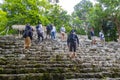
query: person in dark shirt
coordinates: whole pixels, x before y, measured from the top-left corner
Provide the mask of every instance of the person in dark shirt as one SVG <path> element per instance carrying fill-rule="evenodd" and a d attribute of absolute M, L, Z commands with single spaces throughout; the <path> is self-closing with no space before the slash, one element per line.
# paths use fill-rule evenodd
<path fill-rule="evenodd" d="M 32 40 L 33 32 L 33 28 L 29 25 L 31 24 L 27 24 L 25 28 L 25 31 L 27 35 L 26 36 L 26 37 L 30 37 L 31 41 Z"/>
<path fill-rule="evenodd" d="M 70 53 L 69 57 L 72 58 L 78 57 L 76 55 L 76 49 L 79 44 L 79 40 L 77 34 L 76 36 L 75 30 L 71 30 L 70 34 L 69 34 L 67 39 L 67 43 Z"/>
<path fill-rule="evenodd" d="M 32 26 L 31 28 L 29 24 L 27 24 L 25 28 L 24 35 L 25 40 L 24 43 L 24 47 L 25 49 L 29 49 L 31 45 L 32 35 L 33 37 L 33 31 Z"/>
<path fill-rule="evenodd" d="M 90 30 L 91 40 L 92 38 L 92 45 L 95 44 L 96 44 L 95 36 L 94 29 L 92 27 Z"/>
<path fill-rule="evenodd" d="M 51 33 L 51 31 L 53 27 L 51 24 L 50 24 L 46 26 L 46 39 L 50 39 Z"/>

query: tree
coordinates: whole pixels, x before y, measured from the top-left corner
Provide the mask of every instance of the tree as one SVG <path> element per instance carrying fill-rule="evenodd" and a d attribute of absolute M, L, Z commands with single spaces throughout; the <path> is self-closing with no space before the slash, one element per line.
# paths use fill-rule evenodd
<path fill-rule="evenodd" d="M 119 41 L 120 39 L 120 1 L 118 0 L 96 0 L 98 1 L 101 6 L 102 4 L 102 7 L 104 11 L 105 14 L 106 12 L 106 18 L 105 16 L 106 20 L 108 20 L 114 22 L 112 23 L 116 25 L 115 26 L 117 29 L 119 36 Z"/>
<path fill-rule="evenodd" d="M 54 25 L 59 27 L 57 29 L 63 25 L 64 23 L 67 26 L 69 26 L 69 20 L 70 16 L 66 14 L 68 13 L 67 12 L 63 10 L 60 6 L 56 4 L 54 5 L 55 4 L 51 4 L 46 0 L 5 0 L 2 5 L 1 7 L 3 11 L 7 13 L 8 23 L 6 23 L 10 26 L 16 24 L 24 24 L 22 25 L 29 23 L 32 25 L 36 25 L 39 21 L 40 22 L 44 25 L 51 24 L 49 23 L 56 24 Z"/>
<path fill-rule="evenodd" d="M 83 0 L 81 1 L 76 5 L 75 5 L 73 14 L 72 15 L 74 18 L 73 17 L 74 21 L 74 25 L 75 25 L 79 28 L 83 27 L 82 30 L 83 28 L 86 32 L 87 35 L 87 31 L 88 25 L 91 23 L 88 22 L 88 18 L 89 12 L 91 8 L 92 7 L 93 7 L 92 1 L 91 3 L 90 0 Z"/>
<path fill-rule="evenodd" d="M 7 16 L 6 18 L 7 13 L 1 10 L 0 11 L 0 21 L 1 19 L 0 24 L 0 33 L 2 31 L 6 28 L 7 24 Z"/>
<path fill-rule="evenodd" d="M 119 40 L 120 38 L 120 5 L 119 7 L 120 3 L 119 0 L 95 0 L 99 2 L 97 3 L 96 4 L 92 6 L 90 2 L 88 1 L 90 0 L 84 0 L 82 1 L 78 4 L 75 6 L 75 10 L 74 13 L 77 14 L 77 15 L 80 19 L 82 24 L 85 23 L 85 25 L 89 25 L 93 27 L 94 27 L 96 32 L 94 33 L 98 34 L 98 33 L 102 28 L 104 31 L 106 36 L 109 34 L 107 33 L 111 34 L 111 37 L 113 37 L 113 35 L 116 36 L 116 29 L 117 29 L 119 36 Z M 112 38 L 114 39 L 117 37 Z M 83 19 L 83 23 L 82 21 Z"/>
<path fill-rule="evenodd" d="M 59 30 L 61 26 L 65 25 L 63 26 L 68 27 L 69 26 L 70 28 L 69 20 L 70 22 L 70 15 L 68 15 L 66 11 L 61 8 L 60 6 L 56 5 L 54 5 L 53 8 L 50 9 L 49 12 L 48 11 L 46 15 L 47 17 L 51 22 L 53 24 L 56 26 L 57 26 L 57 30 Z M 67 28 L 66 27 L 66 29 L 67 29 Z"/>
<path fill-rule="evenodd" d="M 47 19 L 44 15 L 45 12 L 48 8 L 48 10 L 52 7 L 51 4 L 50 4 L 45 0 L 11 0 L 13 1 L 9 0 L 5 0 L 3 4 L 2 5 L 2 10 L 6 12 L 7 12 L 7 16 L 9 21 L 9 25 L 18 24 L 24 24 L 29 23 L 33 25 L 34 25 L 38 23 L 38 21 L 45 22 L 45 19 L 47 22 Z"/>
<path fill-rule="evenodd" d="M 75 4 L 74 10 L 78 17 L 82 20 L 86 20 L 87 16 L 89 11 L 92 6 L 92 2 L 91 4 L 90 0 L 82 0 L 81 2 L 80 0 L 80 4 L 79 2 L 76 6 Z"/>

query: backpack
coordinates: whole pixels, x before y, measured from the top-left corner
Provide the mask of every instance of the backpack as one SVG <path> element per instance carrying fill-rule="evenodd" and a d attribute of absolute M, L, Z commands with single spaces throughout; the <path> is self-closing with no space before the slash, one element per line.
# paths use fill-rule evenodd
<path fill-rule="evenodd" d="M 23 37 L 24 38 L 26 38 L 29 34 L 27 30 L 25 32 L 24 30 Z"/>
<path fill-rule="evenodd" d="M 46 29 L 49 31 L 53 30 L 52 29 L 52 25 L 48 25 Z"/>
<path fill-rule="evenodd" d="M 49 25 L 45 28 L 49 31 L 51 30 L 51 27 Z"/>
<path fill-rule="evenodd" d="M 38 30 L 39 26 L 36 26 L 36 30 Z"/>

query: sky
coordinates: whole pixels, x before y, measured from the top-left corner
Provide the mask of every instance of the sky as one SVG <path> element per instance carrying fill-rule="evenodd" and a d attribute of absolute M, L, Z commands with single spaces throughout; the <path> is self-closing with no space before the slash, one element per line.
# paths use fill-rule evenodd
<path fill-rule="evenodd" d="M 2 1 L 4 0 L 0 0 L 0 3 L 4 2 Z"/>
<path fill-rule="evenodd" d="M 68 14 L 71 14 L 73 11 L 74 10 L 74 6 L 82 0 L 60 0 L 59 3 L 59 4 L 64 10 L 68 11 Z"/>
<path fill-rule="evenodd" d="M 59 4 L 62 8 L 68 12 L 68 14 L 71 14 L 74 10 L 74 6 L 82 0 L 60 0 L 59 3 Z M 95 3 L 95 0 L 89 0 L 94 3 Z"/>

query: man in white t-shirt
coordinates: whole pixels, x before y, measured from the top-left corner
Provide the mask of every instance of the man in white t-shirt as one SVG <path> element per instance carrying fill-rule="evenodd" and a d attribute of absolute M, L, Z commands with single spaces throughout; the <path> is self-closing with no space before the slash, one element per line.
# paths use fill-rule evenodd
<path fill-rule="evenodd" d="M 105 40 L 104 35 L 102 29 L 99 33 L 100 40 L 102 45 L 104 45 L 105 44 Z"/>

